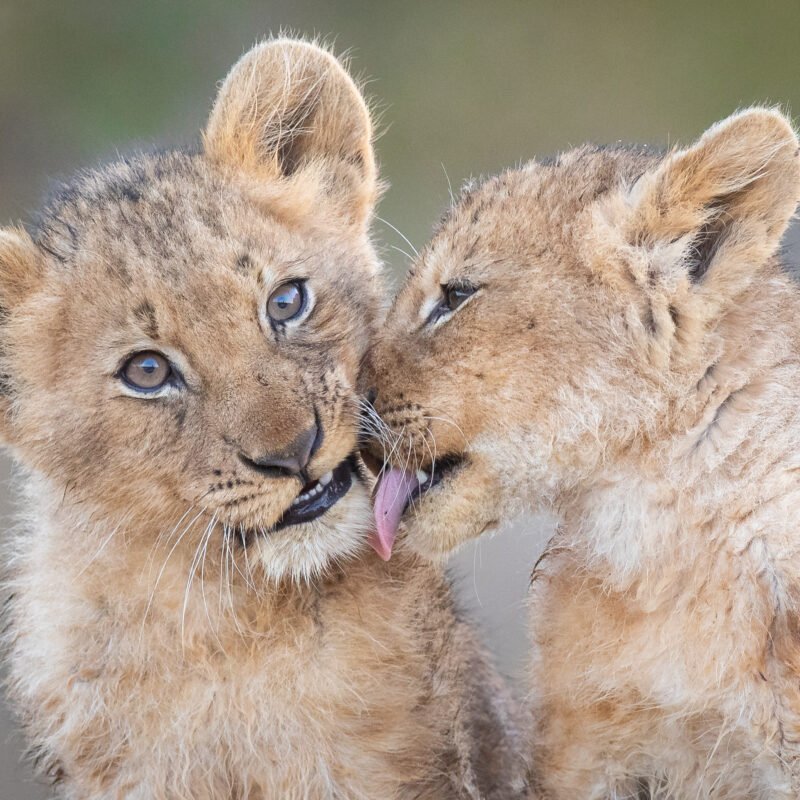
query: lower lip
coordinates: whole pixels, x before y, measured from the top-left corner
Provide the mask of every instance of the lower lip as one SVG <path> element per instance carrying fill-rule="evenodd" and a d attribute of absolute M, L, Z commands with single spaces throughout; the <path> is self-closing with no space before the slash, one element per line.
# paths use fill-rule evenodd
<path fill-rule="evenodd" d="M 437 486 L 443 481 L 451 477 L 461 467 L 463 462 L 459 460 L 453 464 L 445 467 L 442 471 L 434 472 L 432 476 L 427 482 L 416 487 L 411 493 L 404 509 L 404 513 L 413 502 Z"/>
<path fill-rule="evenodd" d="M 409 497 L 408 504 L 409 504 L 439 484 L 445 478 L 447 473 L 438 473 L 433 475 L 429 480 L 413 489 Z"/>
<path fill-rule="evenodd" d="M 290 526 L 307 523 L 321 516 L 347 494 L 352 485 L 353 477 L 353 471 L 350 461 L 346 460 L 333 470 L 331 481 L 324 487 L 323 491 L 306 501 L 297 505 L 291 506 L 286 511 L 274 527 L 272 531 L 277 531 Z"/>

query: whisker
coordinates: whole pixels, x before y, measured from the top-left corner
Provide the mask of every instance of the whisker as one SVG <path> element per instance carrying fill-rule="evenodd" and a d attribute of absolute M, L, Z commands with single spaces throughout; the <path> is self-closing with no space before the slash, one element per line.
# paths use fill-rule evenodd
<path fill-rule="evenodd" d="M 232 570 L 230 570 L 228 565 L 229 561 L 236 566 L 231 545 L 231 536 L 229 527 L 224 526 L 223 547 L 225 554 L 225 572 L 227 588 L 227 593 L 231 610 L 232 617 L 239 636 L 243 639 L 245 638 L 244 631 L 239 622 L 239 618 L 235 608 L 231 586 L 232 586 Z"/>
<path fill-rule="evenodd" d="M 394 434 L 392 430 L 377 412 L 373 405 L 363 398 L 357 399 L 362 412 L 361 420 L 367 422 L 371 425 L 372 429 L 377 431 L 382 434 L 390 436 Z"/>
<path fill-rule="evenodd" d="M 380 477 L 384 475 L 387 469 L 390 464 L 395 452 L 402 442 L 402 436 L 398 431 L 397 437 L 387 457 L 384 458 L 384 463 L 380 471 L 379 476 Z"/>
<path fill-rule="evenodd" d="M 182 647 L 185 653 L 185 621 L 186 611 L 188 606 L 189 594 L 196 570 L 201 558 L 202 548 L 216 521 L 217 511 L 215 511 L 201 536 L 197 546 L 190 566 L 184 598 L 181 620 L 181 639 Z M 206 613 L 208 614 L 207 606 Z"/>
<path fill-rule="evenodd" d="M 201 553 L 200 568 L 200 582 L 201 596 L 209 624 L 209 628 L 214 634 L 217 641 L 220 645 L 220 649 L 225 653 L 225 650 L 219 638 L 219 634 L 221 621 L 221 616 L 218 614 L 217 621 L 216 631 L 214 631 L 214 624 L 211 618 L 205 591 L 205 568 L 209 544 L 214 531 L 213 523 L 209 528 Z M 221 571 L 221 563 L 220 565 L 220 573 Z"/>
<path fill-rule="evenodd" d="M 453 426 L 461 435 L 464 440 L 465 446 L 469 447 L 470 443 L 463 431 L 455 422 L 451 420 L 444 417 L 432 416 L 427 415 L 423 415 L 423 419 L 434 421 L 440 421 Z"/>
<path fill-rule="evenodd" d="M 230 526 L 227 527 L 228 537 L 228 546 L 233 567 L 239 574 L 245 582 L 249 589 L 256 591 L 256 587 L 249 579 L 248 575 L 246 574 L 247 570 L 243 573 L 236 560 L 234 550 L 235 534 L 235 530 Z M 243 548 L 245 561 L 247 564 L 247 548 L 245 545 Z"/>
<path fill-rule="evenodd" d="M 413 436 L 409 433 L 408 447 L 407 454 L 404 467 L 404 471 L 409 472 L 408 468 L 411 460 L 413 448 Z M 393 499 L 393 503 L 397 501 L 399 495 L 400 489 L 399 485 L 396 490 L 395 496 Z"/>
<path fill-rule="evenodd" d="M 92 557 L 77 574 L 77 577 L 80 577 L 100 555 L 109 542 L 117 532 L 122 524 L 121 520 L 102 543 L 100 547 Z"/>
<path fill-rule="evenodd" d="M 410 240 L 397 228 L 386 220 L 381 217 L 376 215 L 376 219 L 386 225 L 398 234 L 409 246 L 417 257 L 419 256 L 419 253 Z"/>
<path fill-rule="evenodd" d="M 218 597 L 217 611 L 219 620 L 222 616 L 223 583 L 223 579 L 222 560 L 225 554 L 225 545 L 227 529 L 227 525 L 224 521 L 222 524 L 222 532 L 223 534 L 221 542 L 220 565 L 219 574 Z"/>
<path fill-rule="evenodd" d="M 409 261 L 413 261 L 414 257 L 407 252 L 401 248 L 395 245 L 389 245 L 391 249 L 393 249 L 398 252 L 404 255 Z"/>
<path fill-rule="evenodd" d="M 205 511 L 207 507 L 203 507 L 193 519 L 188 523 L 186 527 L 181 533 L 166 556 L 151 593 L 145 611 L 142 622 L 142 630 L 140 636 L 143 635 L 144 626 L 157 590 L 159 584 L 171 556 L 189 530 Z M 167 539 L 167 543 L 179 526 L 183 520 L 193 509 L 195 505 L 191 505 L 187 511 L 181 518 Z"/>
<path fill-rule="evenodd" d="M 255 592 L 257 592 L 254 581 L 252 579 L 253 574 L 250 566 L 248 554 L 248 546 L 245 540 L 245 533 L 242 527 L 238 526 L 241 532 L 242 545 L 244 554 L 245 566 L 245 570 L 247 574 L 251 580 L 250 584 Z"/>
<path fill-rule="evenodd" d="M 447 181 L 449 194 L 451 205 L 455 205 L 455 200 L 451 182 L 445 166 L 443 162 L 440 162 L 445 175 Z"/>

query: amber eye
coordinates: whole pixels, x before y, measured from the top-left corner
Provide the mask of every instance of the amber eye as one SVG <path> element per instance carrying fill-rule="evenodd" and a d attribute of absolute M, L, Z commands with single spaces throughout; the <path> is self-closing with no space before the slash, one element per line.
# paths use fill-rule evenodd
<path fill-rule="evenodd" d="M 124 381 L 134 388 L 144 391 L 154 391 L 165 385 L 172 375 L 173 371 L 167 359 L 159 353 L 152 351 L 145 351 L 134 355 L 126 362 L 120 374 Z"/>
<path fill-rule="evenodd" d="M 267 314 L 273 321 L 281 323 L 296 318 L 304 311 L 306 304 L 306 294 L 302 281 L 291 281 L 282 284 L 273 291 L 267 302 Z"/>

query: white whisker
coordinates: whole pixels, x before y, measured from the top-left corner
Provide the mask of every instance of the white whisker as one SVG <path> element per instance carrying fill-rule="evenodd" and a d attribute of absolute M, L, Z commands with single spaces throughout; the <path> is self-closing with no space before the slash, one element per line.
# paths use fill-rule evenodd
<path fill-rule="evenodd" d="M 142 629 L 140 635 L 140 640 L 143 633 L 145 623 L 155 596 L 156 591 L 171 556 L 189 530 L 205 511 L 207 507 L 203 507 L 198 513 L 187 525 L 181 533 L 166 556 L 158 575 L 152 590 L 143 616 L 142 625 Z M 193 504 L 181 518 L 167 539 L 167 543 L 183 520 L 190 512 L 194 507 Z"/>
<path fill-rule="evenodd" d="M 412 242 L 398 229 L 393 225 L 386 220 L 381 217 L 376 215 L 376 219 L 389 227 L 394 231 L 407 243 L 414 253 L 415 256 L 419 256 L 418 250 L 414 246 Z"/>

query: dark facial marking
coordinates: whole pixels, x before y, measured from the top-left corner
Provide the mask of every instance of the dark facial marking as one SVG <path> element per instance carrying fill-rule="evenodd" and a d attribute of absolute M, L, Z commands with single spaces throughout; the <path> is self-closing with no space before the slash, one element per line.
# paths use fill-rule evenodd
<path fill-rule="evenodd" d="M 678 311 L 674 305 L 669 305 L 669 313 L 675 328 L 678 328 L 680 319 Z"/>
<path fill-rule="evenodd" d="M 464 257 L 465 260 L 469 260 L 473 256 L 477 246 L 480 240 L 480 236 L 476 236 L 474 240 L 470 246 Z"/>
<path fill-rule="evenodd" d="M 652 306 L 649 302 L 648 306 L 644 313 L 643 322 L 648 332 L 653 336 L 657 331 L 657 327 Z"/>
<path fill-rule="evenodd" d="M 702 226 L 692 243 L 692 256 L 688 268 L 690 280 L 696 284 L 702 281 L 728 231 L 724 215 Z"/>
<path fill-rule="evenodd" d="M 141 193 L 133 186 L 128 184 L 121 187 L 121 196 L 127 200 L 132 203 L 137 203 L 141 198 Z"/>
<path fill-rule="evenodd" d="M 236 262 L 236 266 L 239 271 L 249 274 L 253 267 L 253 262 L 248 253 L 243 253 L 237 258 Z M 259 272 L 259 274 L 259 280 L 261 277 Z"/>
<path fill-rule="evenodd" d="M 182 429 L 186 418 L 187 410 L 184 404 L 176 408 L 174 414 L 175 421 L 178 429 Z"/>
<path fill-rule="evenodd" d="M 134 310 L 134 314 L 139 321 L 144 325 L 144 329 L 147 335 L 154 339 L 159 339 L 159 333 L 155 309 L 150 300 L 143 300 Z"/>

